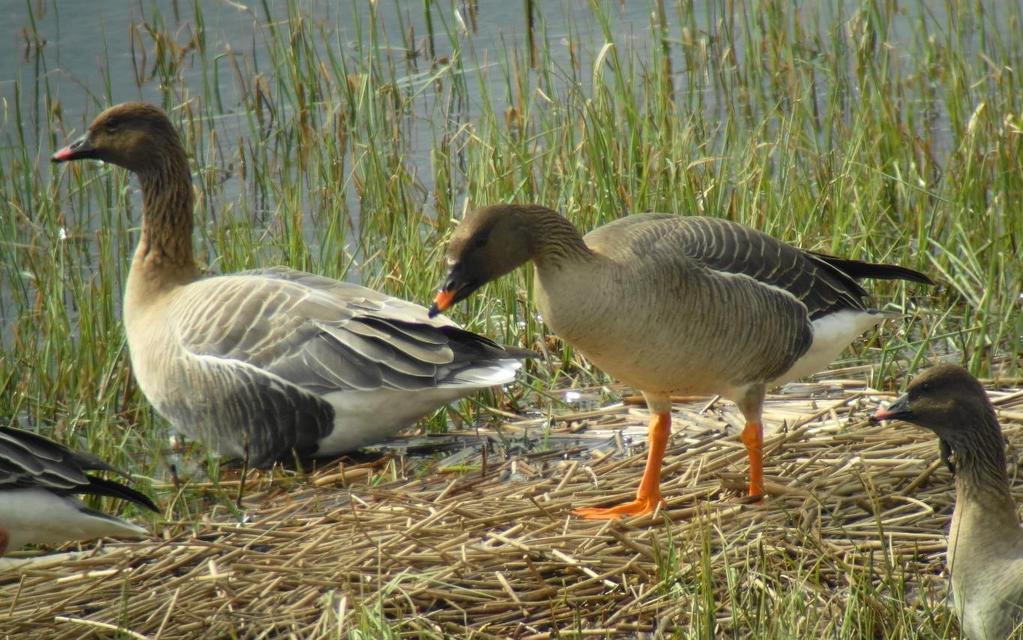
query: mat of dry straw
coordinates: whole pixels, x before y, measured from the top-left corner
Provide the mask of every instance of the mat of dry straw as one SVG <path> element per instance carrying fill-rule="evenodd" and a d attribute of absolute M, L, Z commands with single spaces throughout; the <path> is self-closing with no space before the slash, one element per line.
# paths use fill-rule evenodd
<path fill-rule="evenodd" d="M 930 588 L 943 589 L 944 532 L 954 499 L 949 472 L 939 462 L 935 437 L 909 425 L 869 426 L 865 417 L 886 397 L 853 380 L 835 379 L 790 386 L 767 402 L 765 460 L 771 498 L 762 506 L 743 504 L 747 455 L 737 437 L 742 418 L 730 402 L 682 401 L 675 404 L 674 430 L 663 473 L 667 508 L 652 517 L 612 523 L 583 521 L 568 515 L 573 506 L 619 501 L 632 496 L 644 463 L 645 408 L 624 403 L 559 417 L 505 420 L 501 426 L 439 440 L 462 445 L 439 461 L 412 473 L 397 454 L 375 463 L 333 465 L 298 479 L 271 475 L 250 476 L 241 512 L 217 507 L 199 522 L 167 522 L 150 541 L 85 545 L 82 551 L 50 557 L 13 558 L 0 571 L 0 631 L 53 638 L 116 637 L 164 639 L 208 637 L 317 637 L 363 623 L 371 613 L 408 635 L 550 638 L 639 634 L 689 623 L 701 605 L 672 582 L 700 579 L 702 562 L 711 562 L 712 590 L 723 590 L 725 568 L 732 567 L 741 581 L 753 567 L 770 567 L 780 584 L 814 570 L 815 581 L 807 583 L 807 606 L 841 615 L 841 594 L 851 571 L 882 571 L 890 565 L 935 578 Z M 1023 390 L 992 389 L 1014 464 L 1023 441 Z M 714 616 L 727 628 L 731 603 L 721 595 Z"/>

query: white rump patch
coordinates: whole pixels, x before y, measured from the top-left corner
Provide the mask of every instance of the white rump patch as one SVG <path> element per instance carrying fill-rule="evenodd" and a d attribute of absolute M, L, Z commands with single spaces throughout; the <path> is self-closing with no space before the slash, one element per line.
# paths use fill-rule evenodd
<path fill-rule="evenodd" d="M 813 341 L 808 351 L 784 374 L 773 383 L 781 384 L 822 371 L 857 337 L 890 315 L 882 312 L 871 310 L 845 310 L 825 316 L 813 321 Z"/>
<path fill-rule="evenodd" d="M 317 456 L 333 455 L 354 450 L 364 446 L 382 441 L 413 424 L 422 416 L 469 393 L 467 389 L 435 387 L 416 391 L 386 389 L 334 392 L 322 397 L 334 407 L 335 418 L 332 432 L 318 442 Z"/>
<path fill-rule="evenodd" d="M 317 455 L 326 456 L 350 451 L 379 442 L 414 424 L 421 417 L 447 404 L 480 389 L 512 382 L 522 363 L 516 360 L 500 360 L 491 365 L 476 367 L 459 373 L 453 381 L 439 386 L 417 390 L 376 389 L 363 391 L 338 391 L 321 396 L 336 410 L 333 431 L 318 442 Z"/>

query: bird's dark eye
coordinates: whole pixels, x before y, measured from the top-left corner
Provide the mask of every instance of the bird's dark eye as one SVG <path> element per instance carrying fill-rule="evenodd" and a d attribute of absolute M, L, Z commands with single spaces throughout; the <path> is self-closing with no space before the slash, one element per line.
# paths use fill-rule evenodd
<path fill-rule="evenodd" d="M 928 395 L 931 391 L 932 386 L 930 382 L 923 382 L 908 390 L 908 395 L 911 401 L 920 397 Z"/>
<path fill-rule="evenodd" d="M 474 248 L 481 248 L 487 244 L 488 238 L 487 234 L 478 234 L 474 239 L 473 244 Z"/>
<path fill-rule="evenodd" d="M 114 132 L 119 128 L 120 124 L 119 120 L 111 119 L 104 123 L 103 126 L 104 130 L 108 132 Z"/>

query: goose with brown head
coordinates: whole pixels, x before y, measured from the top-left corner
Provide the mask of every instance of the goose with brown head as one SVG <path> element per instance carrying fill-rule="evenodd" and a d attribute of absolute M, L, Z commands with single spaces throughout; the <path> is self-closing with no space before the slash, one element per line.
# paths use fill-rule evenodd
<path fill-rule="evenodd" d="M 941 439 L 943 457 L 952 456 L 956 490 L 956 502 L 950 525 L 947 558 L 956 610 L 966 636 L 974 640 L 1005 640 L 1023 623 L 1023 534 L 1006 472 L 1005 443 L 995 411 L 981 384 L 964 369 L 956 365 L 944 364 L 926 370 L 911 381 L 906 392 L 890 406 L 875 413 L 873 420 L 898 420 L 928 429 Z"/>
<path fill-rule="evenodd" d="M 193 193 L 187 156 L 174 126 L 161 109 L 141 102 L 114 106 L 98 115 L 83 138 L 54 154 L 53 162 L 99 159 L 135 172 L 140 182 L 143 202 L 142 232 L 127 281 L 123 314 L 134 375 L 146 397 L 177 430 L 228 455 L 242 457 L 261 467 L 305 457 L 334 455 L 385 439 L 432 410 L 479 389 L 511 382 L 526 351 L 504 348 L 486 338 L 463 330 L 447 319 L 428 319 L 426 308 L 356 285 L 281 267 L 203 278 L 192 253 Z"/>
<path fill-rule="evenodd" d="M 766 387 L 813 373 L 825 366 L 858 335 L 887 316 L 864 305 L 866 294 L 856 280 L 866 277 L 902 279 L 931 283 L 925 275 L 899 266 L 867 263 L 803 251 L 742 225 L 716 218 L 659 214 L 631 214 L 581 236 L 571 222 L 553 210 L 538 205 L 502 204 L 471 211 L 454 231 L 447 253 L 450 269 L 429 313 L 441 313 L 485 284 L 530 261 L 534 264 L 536 305 L 546 325 L 599 368 L 643 392 L 651 414 L 647 463 L 634 501 L 607 508 L 580 508 L 575 513 L 592 519 L 652 513 L 661 503 L 660 469 L 670 430 L 672 394 L 719 394 L 736 402 L 748 421 L 742 435 L 750 460 L 749 495 L 758 500 L 764 494 L 761 409 Z"/>

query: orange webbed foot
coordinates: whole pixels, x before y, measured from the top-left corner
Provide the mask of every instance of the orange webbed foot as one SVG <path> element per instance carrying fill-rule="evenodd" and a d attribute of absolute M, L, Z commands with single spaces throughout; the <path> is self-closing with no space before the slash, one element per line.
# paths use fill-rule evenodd
<path fill-rule="evenodd" d="M 616 519 L 621 517 L 643 515 L 653 513 L 658 506 L 665 505 L 659 490 L 661 467 L 670 431 L 670 412 L 661 412 L 652 414 L 649 430 L 649 447 L 646 465 L 635 500 L 612 507 L 588 507 L 576 509 L 572 512 L 582 518 L 603 520 Z"/>
<path fill-rule="evenodd" d="M 634 516 L 652 514 L 658 506 L 662 507 L 666 504 L 659 494 L 649 496 L 636 499 L 632 501 L 611 507 L 584 507 L 573 510 L 573 514 L 585 519 L 604 520 L 616 519 L 627 516 Z"/>

